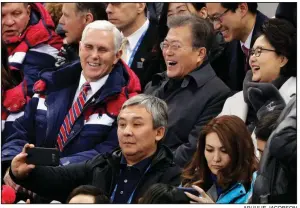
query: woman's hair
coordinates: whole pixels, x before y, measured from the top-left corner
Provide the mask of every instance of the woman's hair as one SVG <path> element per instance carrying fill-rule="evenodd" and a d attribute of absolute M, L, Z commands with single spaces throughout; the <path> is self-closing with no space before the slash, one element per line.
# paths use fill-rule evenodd
<path fill-rule="evenodd" d="M 163 5 L 161 15 L 159 21 L 159 32 L 160 42 L 163 41 L 166 36 L 168 32 L 167 22 L 168 16 L 168 12 L 169 4 L 173 2 L 165 2 Z M 196 11 L 200 11 L 202 8 L 206 6 L 205 3 L 187 2 L 186 4 L 190 3 L 195 9 Z M 187 7 L 188 10 L 191 14 L 191 11 L 189 11 L 189 7 Z"/>
<path fill-rule="evenodd" d="M 81 185 L 73 190 L 68 197 L 67 202 L 68 204 L 72 198 L 78 195 L 85 195 L 94 196 L 95 200 L 94 204 L 109 204 L 110 202 L 109 198 L 108 198 L 102 190 L 94 186 L 88 185 Z"/>
<path fill-rule="evenodd" d="M 261 31 L 261 35 L 264 35 L 270 44 L 274 47 L 277 54 L 280 55 L 285 56 L 288 60 L 287 64 L 281 68 L 280 74 L 287 77 L 292 76 L 296 77 L 297 69 L 297 31 L 293 24 L 286 20 L 282 19 L 273 18 L 266 21 L 262 26 Z"/>
<path fill-rule="evenodd" d="M 63 3 L 45 3 L 45 7 L 46 9 L 49 13 L 54 23 L 55 27 L 57 26 L 62 15 L 62 9 Z"/>
<path fill-rule="evenodd" d="M 4 91 L 12 88 L 18 85 L 19 81 L 21 81 L 21 74 L 19 73 L 19 70 L 15 70 L 16 72 L 15 74 L 12 74 L 11 70 L 9 69 L 8 58 L 8 52 L 5 44 L 2 40 L 1 42 L 1 86 Z M 16 76 L 18 75 L 16 74 L 20 74 L 20 75 Z"/>
<path fill-rule="evenodd" d="M 165 184 L 160 183 L 152 185 L 144 194 L 143 197 L 139 200 L 139 204 L 188 204 L 190 203 L 190 199 L 185 195 L 183 191 L 178 189 L 175 187 L 168 184 Z"/>
<path fill-rule="evenodd" d="M 204 127 L 200 135 L 196 152 L 195 152 L 190 164 L 183 170 L 182 177 L 182 184 L 185 186 L 197 185 L 201 187 L 205 190 L 209 189 L 213 183 L 211 177 L 211 172 L 209 168 L 204 154 L 206 142 L 206 137 L 208 134 L 213 132 L 217 134 L 220 140 L 231 160 L 228 166 L 218 172 L 217 177 L 217 183 L 224 189 L 238 182 L 243 183 L 247 188 L 251 183 L 253 172 L 257 170 L 258 166 L 258 160 L 255 154 L 254 145 L 250 135 L 245 124 L 239 117 L 225 115 L 213 119 Z"/>

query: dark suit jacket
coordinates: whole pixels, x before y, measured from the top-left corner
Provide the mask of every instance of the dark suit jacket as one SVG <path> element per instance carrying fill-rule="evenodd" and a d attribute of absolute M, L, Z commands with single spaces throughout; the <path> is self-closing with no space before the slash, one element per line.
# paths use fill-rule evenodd
<path fill-rule="evenodd" d="M 176 165 L 183 167 L 190 161 L 197 147 L 197 143 L 201 130 L 209 121 L 220 113 L 226 100 L 230 94 L 230 90 L 216 75 L 210 64 L 206 62 L 202 64 L 199 68 L 186 75 L 179 86 L 168 87 L 173 80 L 168 78 L 165 72 L 155 75 L 150 83 L 145 87 L 145 94 L 149 94 L 164 100 L 168 105 L 168 129 L 165 137 L 163 143 L 169 147 L 174 153 Z"/>
<path fill-rule="evenodd" d="M 224 52 L 215 62 L 219 65 L 212 64 L 213 68 L 217 71 L 222 71 L 226 70 L 227 72 L 222 79 L 233 91 L 242 91 L 243 81 L 246 74 L 244 68 L 245 63 L 245 59 L 244 54 L 241 48 L 240 40 L 234 40 L 228 43 Z M 269 18 L 260 12 L 258 10 L 257 13 L 256 20 L 252 36 L 250 47 L 253 47 L 255 41 L 260 34 L 261 28 L 263 22 Z M 248 71 L 250 68 L 249 63 L 248 65 Z"/>
<path fill-rule="evenodd" d="M 160 72 L 159 62 L 158 62 L 156 57 L 158 52 L 157 48 L 158 38 L 158 32 L 157 25 L 150 22 L 149 27 L 136 53 L 133 60 L 131 67 L 130 67 L 136 74 L 139 77 L 142 89 L 142 92 L 147 83 L 151 81 L 153 75 Z"/>

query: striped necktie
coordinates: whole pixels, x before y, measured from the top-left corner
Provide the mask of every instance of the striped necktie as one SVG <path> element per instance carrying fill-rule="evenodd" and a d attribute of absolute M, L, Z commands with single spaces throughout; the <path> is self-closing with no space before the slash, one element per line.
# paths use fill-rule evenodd
<path fill-rule="evenodd" d="M 81 91 L 75 102 L 73 104 L 64 120 L 63 124 L 61 125 L 59 135 L 58 133 L 57 141 L 60 151 L 62 151 L 64 146 L 67 141 L 72 128 L 76 120 L 81 114 L 83 110 L 84 106 L 86 102 L 87 97 L 87 93 L 91 88 L 90 84 L 87 81 L 83 86 Z"/>
<path fill-rule="evenodd" d="M 249 61 L 248 63 L 249 59 L 249 49 L 243 45 L 242 47 L 242 51 L 243 51 L 245 57 L 244 70 L 246 73 L 248 71 L 248 67 Z"/>

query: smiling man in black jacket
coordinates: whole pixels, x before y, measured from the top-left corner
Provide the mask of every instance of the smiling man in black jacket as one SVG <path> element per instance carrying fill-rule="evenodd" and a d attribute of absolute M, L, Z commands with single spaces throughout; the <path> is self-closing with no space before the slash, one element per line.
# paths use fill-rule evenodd
<path fill-rule="evenodd" d="M 166 72 L 155 75 L 145 89 L 145 93 L 153 95 L 167 102 L 169 108 L 168 113 L 169 118 L 168 129 L 164 143 L 172 150 L 175 157 L 175 162 L 183 168 L 191 159 L 196 150 L 198 138 L 203 127 L 212 119 L 219 114 L 227 97 L 229 96 L 230 90 L 216 75 L 208 60 L 207 56 L 211 48 L 214 36 L 212 26 L 205 20 L 194 15 L 184 16 L 174 16 L 169 22 L 168 25 L 170 29 L 166 37 L 161 46 L 165 62 L 167 66 Z"/>
<path fill-rule="evenodd" d="M 174 185 L 176 186 L 180 184 L 180 178 L 181 170 L 173 161 L 173 154 L 167 147 L 160 144 L 160 142 L 164 136 L 168 118 L 167 111 L 167 106 L 165 102 L 155 97 L 141 94 L 131 98 L 124 103 L 118 118 L 118 136 L 121 149 L 112 152 L 114 153 L 99 155 L 91 160 L 77 164 L 69 165 L 62 167 L 51 167 L 35 166 L 31 164 L 26 164 L 26 155 L 25 150 L 34 146 L 26 144 L 22 152 L 13 159 L 10 171 L 10 175 L 15 182 L 30 190 L 48 198 L 64 201 L 72 190 L 80 185 L 87 184 L 100 188 L 110 196 L 113 203 L 137 203 L 142 194 L 154 183 L 162 183 Z"/>

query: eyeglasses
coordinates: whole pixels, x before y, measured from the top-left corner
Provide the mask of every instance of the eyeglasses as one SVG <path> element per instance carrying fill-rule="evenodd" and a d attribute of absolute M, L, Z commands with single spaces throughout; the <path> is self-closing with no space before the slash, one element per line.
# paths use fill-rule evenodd
<path fill-rule="evenodd" d="M 175 52 L 183 48 L 184 48 L 184 47 L 178 44 L 170 44 L 163 42 L 161 42 L 160 45 L 160 47 L 162 51 L 166 50 L 170 48 L 173 52 Z"/>
<path fill-rule="evenodd" d="M 263 47 L 258 47 L 255 49 L 250 49 L 250 56 L 255 55 L 257 57 L 259 57 L 261 55 L 262 51 L 267 51 L 276 52 L 276 50 L 261 48 Z"/>
<path fill-rule="evenodd" d="M 225 15 L 229 10 L 228 8 L 227 10 L 225 10 L 222 14 L 210 17 L 207 17 L 207 18 L 212 24 L 217 23 L 218 23 L 222 22 L 221 17 Z"/>

